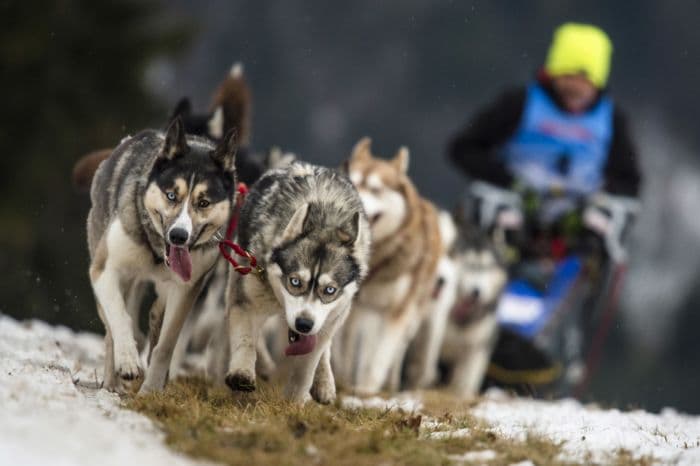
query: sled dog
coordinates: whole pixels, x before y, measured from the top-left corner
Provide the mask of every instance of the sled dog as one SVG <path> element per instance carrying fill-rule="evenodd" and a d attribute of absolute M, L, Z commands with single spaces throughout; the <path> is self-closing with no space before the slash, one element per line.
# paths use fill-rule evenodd
<path fill-rule="evenodd" d="M 453 260 L 456 267 L 457 287 L 456 299 L 451 312 L 441 357 L 450 369 L 449 388 L 458 396 L 471 399 L 477 395 L 488 367 L 491 355 L 498 336 L 498 325 L 496 313 L 497 304 L 507 282 L 507 268 L 489 236 L 482 232 L 462 230 L 453 254 Z"/>
<path fill-rule="evenodd" d="M 399 388 L 404 357 L 409 344 L 424 321 L 431 318 L 429 301 L 442 251 L 437 212 L 433 205 L 421 197 L 407 175 L 409 156 L 407 148 L 400 148 L 393 160 L 383 160 L 372 155 L 370 138 L 363 138 L 354 147 L 347 168 L 351 181 L 357 188 L 370 224 L 372 246 L 369 274 L 356 300 L 351 319 L 338 341 L 338 355 L 343 359 L 335 358 L 343 383 L 348 383 L 360 394 L 377 393 L 385 384 L 391 391 Z"/>
<path fill-rule="evenodd" d="M 319 403 L 330 403 L 335 397 L 335 383 L 330 364 L 330 343 L 335 333 L 348 316 L 354 296 L 367 272 L 370 237 L 368 223 L 357 192 L 347 177 L 336 170 L 296 162 L 284 168 L 268 171 L 251 189 L 241 211 L 237 238 L 240 245 L 254 254 L 265 274 L 257 276 L 229 273 L 227 297 L 230 332 L 229 336 L 230 356 L 225 382 L 233 390 L 251 391 L 255 389 L 256 348 L 267 316 L 282 312 L 289 343 L 284 352 L 290 358 L 290 377 L 285 389 L 285 396 L 297 402 L 306 402 L 311 395 Z"/>
<path fill-rule="evenodd" d="M 97 303 L 98 312 L 106 328 L 105 387 L 118 390 L 118 382 L 142 378 L 144 372 L 138 352 L 133 329 L 138 310 L 127 308 L 126 301 L 132 284 L 149 280 L 155 284 L 157 300 L 165 308 L 160 336 L 152 352 L 140 392 L 162 389 L 165 385 L 172 352 L 182 325 L 199 292 L 204 279 L 213 268 L 218 255 L 217 238 L 226 227 L 233 207 L 236 189 L 235 160 L 238 139 L 233 131 L 218 146 L 207 139 L 186 135 L 181 119 L 176 118 L 165 132 L 147 130 L 124 140 L 98 168 L 91 186 L 91 206 L 87 223 L 88 246 L 91 259 L 89 274 Z"/>

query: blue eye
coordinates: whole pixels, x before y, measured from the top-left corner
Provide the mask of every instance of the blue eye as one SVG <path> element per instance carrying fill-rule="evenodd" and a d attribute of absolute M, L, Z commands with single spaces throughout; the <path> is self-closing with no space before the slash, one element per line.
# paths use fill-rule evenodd
<path fill-rule="evenodd" d="M 334 294 L 337 290 L 336 288 L 331 286 L 327 286 L 324 290 L 324 293 L 328 295 L 330 295 Z"/>
<path fill-rule="evenodd" d="M 172 191 L 170 191 L 166 193 L 166 197 L 171 201 L 175 201 L 176 199 L 176 194 Z"/>
<path fill-rule="evenodd" d="M 299 278 L 295 277 L 291 277 L 289 280 L 290 284 L 294 287 L 297 288 L 301 287 L 301 281 Z"/>

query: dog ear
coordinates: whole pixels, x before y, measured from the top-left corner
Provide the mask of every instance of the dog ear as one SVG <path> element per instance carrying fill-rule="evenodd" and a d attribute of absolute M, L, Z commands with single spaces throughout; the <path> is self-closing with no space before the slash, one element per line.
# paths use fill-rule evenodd
<path fill-rule="evenodd" d="M 361 276 L 365 275 L 367 271 L 367 265 L 366 265 L 370 250 L 370 230 L 364 217 L 360 212 L 356 212 L 353 216 L 352 223 L 354 227 L 352 246 L 352 255 L 360 265 L 361 271 Z"/>
<path fill-rule="evenodd" d="M 226 135 L 215 150 L 211 153 L 211 157 L 222 166 L 225 171 L 234 172 L 235 170 L 235 160 L 239 145 L 237 128 L 232 128 Z"/>
<path fill-rule="evenodd" d="M 174 109 L 170 117 L 170 121 L 171 120 L 179 116 L 183 117 L 191 115 L 191 103 L 188 97 L 184 97 L 179 100 Z"/>
<path fill-rule="evenodd" d="M 171 160 L 176 157 L 183 155 L 188 151 L 188 149 L 184 127 L 182 120 L 180 116 L 176 116 L 174 120 L 169 125 L 166 132 L 163 146 L 159 156 L 166 159 Z"/>
<path fill-rule="evenodd" d="M 213 139 L 220 140 L 224 134 L 224 119 L 223 108 L 219 104 L 215 109 L 210 118 L 208 119 L 207 124 L 208 135 Z"/>
<path fill-rule="evenodd" d="M 351 162 L 367 160 L 371 158 L 371 138 L 367 137 L 364 137 L 358 141 L 353 148 L 350 160 Z"/>
<path fill-rule="evenodd" d="M 309 203 L 306 203 L 297 209 L 286 226 L 281 238 L 280 243 L 290 241 L 298 237 L 303 233 L 305 221 L 309 210 Z"/>
<path fill-rule="evenodd" d="M 359 212 L 356 212 L 353 216 L 349 224 L 342 227 L 336 229 L 336 237 L 339 242 L 344 245 L 352 246 L 354 244 L 358 234 L 360 226 L 359 223 Z"/>
<path fill-rule="evenodd" d="M 409 151 L 407 147 L 401 146 L 395 156 L 391 162 L 394 167 L 402 174 L 407 174 L 409 165 Z"/>

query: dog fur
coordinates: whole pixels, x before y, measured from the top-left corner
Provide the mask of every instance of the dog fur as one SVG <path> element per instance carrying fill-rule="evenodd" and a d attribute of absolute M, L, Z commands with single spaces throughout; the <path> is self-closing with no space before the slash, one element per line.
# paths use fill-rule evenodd
<path fill-rule="evenodd" d="M 366 394 L 376 393 L 385 385 L 392 390 L 398 389 L 404 356 L 410 342 L 425 319 L 429 317 L 429 300 L 442 251 L 437 212 L 431 203 L 421 197 L 407 175 L 409 154 L 407 148 L 400 148 L 393 160 L 383 160 L 372 156 L 370 138 L 363 138 L 354 147 L 347 168 L 351 180 L 357 187 L 370 223 L 372 243 L 369 274 L 358 294 L 351 319 L 337 342 L 339 358 L 335 359 L 342 382 L 353 387 L 356 392 Z"/>
<path fill-rule="evenodd" d="M 334 170 L 301 163 L 295 163 L 287 167 L 269 171 L 252 187 L 240 215 L 238 234 L 239 245 L 254 253 L 266 274 L 261 278 L 230 273 L 227 297 L 230 330 L 229 343 L 231 354 L 225 381 L 234 390 L 253 390 L 255 386 L 256 349 L 259 345 L 263 326 L 268 317 L 282 309 L 290 341 L 285 354 L 290 355 L 290 377 L 285 389 L 286 398 L 303 403 L 312 396 L 320 403 L 330 403 L 335 397 L 335 383 L 330 364 L 330 341 L 348 316 L 353 298 L 368 270 L 370 234 L 368 224 L 357 192 L 346 176 Z"/>
<path fill-rule="evenodd" d="M 235 133 L 230 135 L 217 147 L 210 140 L 186 135 L 181 120 L 176 118 L 165 133 L 147 130 L 123 141 L 99 167 L 92 182 L 91 197 L 92 205 L 87 220 L 87 235 L 91 261 L 89 273 L 97 304 L 98 312 L 106 328 L 105 387 L 118 390 L 120 381 L 140 379 L 144 372 L 138 352 L 133 329 L 138 312 L 126 308 L 128 291 L 135 282 L 153 281 L 160 302 L 164 308 L 162 330 L 154 347 L 140 392 L 162 389 L 166 382 L 172 352 L 182 325 L 218 255 L 216 236 L 227 224 L 234 202 L 236 181 L 234 164 L 237 145 Z"/>
<path fill-rule="evenodd" d="M 456 271 L 457 289 L 455 304 L 451 311 L 449 322 L 440 358 L 451 370 L 449 389 L 458 396 L 467 399 L 473 398 L 478 394 L 489 364 L 490 359 L 498 334 L 498 324 L 496 314 L 496 307 L 507 281 L 507 268 L 500 256 L 490 237 L 474 228 L 470 229 L 462 227 L 460 236 L 456 243 L 452 256 Z"/>

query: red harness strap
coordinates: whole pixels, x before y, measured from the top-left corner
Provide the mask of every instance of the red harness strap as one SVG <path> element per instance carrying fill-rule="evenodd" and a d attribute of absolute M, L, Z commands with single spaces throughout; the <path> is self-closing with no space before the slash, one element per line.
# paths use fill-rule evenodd
<path fill-rule="evenodd" d="M 257 265 L 257 261 L 254 255 L 237 244 L 232 241 L 233 234 L 236 229 L 242 205 L 248 192 L 247 186 L 243 183 L 239 183 L 238 188 L 238 195 L 235 208 L 225 235 L 225 239 L 219 243 L 220 254 L 232 265 L 235 271 L 242 275 L 246 275 L 255 271 L 259 276 L 263 270 Z M 227 248 L 232 249 L 235 254 L 248 260 L 250 266 L 244 266 L 240 265 L 229 252 Z"/>

